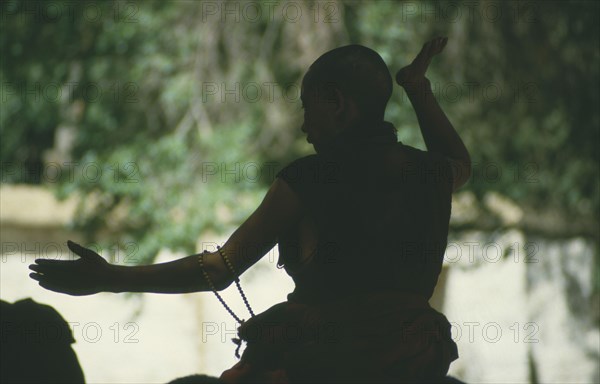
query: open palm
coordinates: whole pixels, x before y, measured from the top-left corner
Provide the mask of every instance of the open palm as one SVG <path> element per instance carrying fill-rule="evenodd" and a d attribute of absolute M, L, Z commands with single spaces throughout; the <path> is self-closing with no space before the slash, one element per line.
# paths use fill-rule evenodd
<path fill-rule="evenodd" d="M 29 275 L 32 279 L 38 281 L 41 287 L 57 292 L 72 295 L 88 295 L 97 293 L 102 291 L 106 288 L 109 281 L 110 271 L 111 266 L 107 261 L 95 252 L 68 240 L 67 244 L 70 250 L 81 257 L 77 260 L 72 261 L 60 260 L 38 259 L 28 267 L 34 272 Z"/>
<path fill-rule="evenodd" d="M 437 37 L 426 42 L 419 53 L 410 65 L 404 67 L 397 72 L 396 77 L 396 82 L 400 85 L 404 87 L 412 83 L 415 83 L 423 79 L 433 56 L 442 52 L 447 42 L 447 37 Z"/>

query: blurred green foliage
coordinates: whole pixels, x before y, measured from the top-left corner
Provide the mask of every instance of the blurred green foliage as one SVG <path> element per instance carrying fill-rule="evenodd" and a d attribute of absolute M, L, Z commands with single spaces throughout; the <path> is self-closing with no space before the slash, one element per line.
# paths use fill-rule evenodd
<path fill-rule="evenodd" d="M 533 210 L 556 210 L 564 221 L 596 220 L 600 209 L 598 167 L 599 118 L 598 71 L 598 2 L 478 2 L 467 6 L 452 2 L 295 2 L 303 16 L 294 18 L 294 9 L 282 12 L 288 3 L 277 2 L 270 13 L 266 3 L 248 2 L 143 1 L 55 2 L 7 1 L 0 3 L 2 21 L 0 33 L 2 99 L 0 117 L 2 182 L 49 183 L 35 171 L 49 161 L 78 161 L 74 173 L 63 172 L 58 190 L 62 197 L 77 192 L 91 197 L 82 202 L 76 224 L 92 240 L 102 231 L 119 243 L 135 242 L 139 246 L 137 262 L 151 262 L 160 248 L 194 253 L 198 235 L 209 228 L 221 233 L 240 223 L 258 205 L 275 172 L 295 158 L 312 152 L 300 131 L 299 83 L 306 68 L 322 53 L 341 44 L 360 43 L 379 51 L 393 73 L 411 61 L 427 38 L 437 35 L 450 36 L 446 51 L 433 62 L 428 76 L 441 104 L 471 152 L 476 177 L 465 187 L 481 200 L 487 191 L 496 191 Z M 401 142 L 424 149 L 416 118 L 402 90 L 396 89 L 385 117 L 397 125 Z M 53 157 L 61 143 L 61 132 L 73 134 L 74 144 Z M 257 6 L 263 13 L 257 17 L 253 10 Z"/>

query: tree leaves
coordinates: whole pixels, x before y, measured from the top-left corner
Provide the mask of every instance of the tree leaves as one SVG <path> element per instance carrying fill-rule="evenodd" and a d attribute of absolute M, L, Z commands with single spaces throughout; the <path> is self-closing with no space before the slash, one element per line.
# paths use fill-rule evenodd
<path fill-rule="evenodd" d="M 93 238 L 106 228 L 113 241 L 136 241 L 141 261 L 151 261 L 162 246 L 193 253 L 197 236 L 207 229 L 228 230 L 249 214 L 253 208 L 238 201 L 259 201 L 276 171 L 295 158 L 312 152 L 299 131 L 299 82 L 308 65 L 328 49 L 350 43 L 364 43 L 381 53 L 393 73 L 410 60 L 432 34 L 449 35 L 448 48 L 431 67 L 431 79 L 439 100 L 471 152 L 478 176 L 465 187 L 481 197 L 493 190 L 535 209 L 558 209 L 575 218 L 593 216 L 600 209 L 598 174 L 598 91 L 597 3 L 533 3 L 521 13 L 529 18 L 518 20 L 506 18 L 498 22 L 469 18 L 467 8 L 457 20 L 424 12 L 428 9 L 447 9 L 453 2 L 418 2 L 414 10 L 389 2 L 334 2 L 336 22 L 323 22 L 324 13 L 316 15 L 314 7 L 305 9 L 305 18 L 294 23 L 275 15 L 273 19 L 226 21 L 203 13 L 202 2 L 101 2 L 99 18 L 84 17 L 85 2 L 70 3 L 74 16 L 42 21 L 37 13 L 19 13 L 14 2 L 2 2 L 3 21 L 0 38 L 2 94 L 1 109 L 3 182 L 48 183 L 34 171 L 44 166 L 45 152 L 54 146 L 59 126 L 76 132 L 76 140 L 66 160 L 80 163 L 72 178 L 62 178 L 61 194 L 80 192 L 98 199 L 80 212 L 77 225 Z M 396 88 L 385 117 L 398 127 L 399 141 L 424 149 L 413 110 L 403 92 Z M 216 211 L 219 203 L 236 213 L 229 223 L 220 223 Z M 503 15 L 514 15 L 514 3 L 498 3 Z M 117 222 L 111 211 L 127 211 Z M 60 88 L 60 99 L 50 92 Z M 264 177 L 256 177 L 257 168 Z"/>

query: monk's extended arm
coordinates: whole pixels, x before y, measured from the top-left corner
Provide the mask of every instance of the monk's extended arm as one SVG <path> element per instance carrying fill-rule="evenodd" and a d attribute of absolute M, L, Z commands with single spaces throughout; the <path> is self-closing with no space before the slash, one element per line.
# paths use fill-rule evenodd
<path fill-rule="evenodd" d="M 100 292 L 140 292 L 163 293 L 184 293 L 210 290 L 211 288 L 202 272 L 197 254 L 169 262 L 144 266 L 124 266 L 112 265 L 94 251 L 68 241 L 69 248 L 81 258 L 75 261 L 38 259 L 29 267 L 33 272 L 29 276 L 38 282 L 43 288 L 72 295 L 88 295 Z M 233 266 L 235 274 L 229 270 L 218 251 L 204 254 L 204 269 L 217 290 L 226 289 L 239 276 L 262 257 L 275 245 L 280 233 L 299 221 L 302 213 L 299 199 L 285 181 L 277 178 L 274 182 L 260 205 L 241 226 L 237 229 L 223 246 L 222 250 Z"/>
<path fill-rule="evenodd" d="M 203 291 L 210 291 L 211 288 L 202 273 L 199 262 L 199 255 L 194 255 L 169 262 L 144 266 L 126 266 L 110 265 L 111 277 L 106 290 L 111 292 L 185 293 Z M 225 265 L 218 254 L 214 252 L 204 254 L 204 268 L 217 290 L 225 289 L 224 269 Z"/>

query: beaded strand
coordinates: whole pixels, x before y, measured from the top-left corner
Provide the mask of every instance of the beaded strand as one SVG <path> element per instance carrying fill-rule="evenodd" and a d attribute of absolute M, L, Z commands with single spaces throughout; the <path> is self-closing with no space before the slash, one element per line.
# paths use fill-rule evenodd
<path fill-rule="evenodd" d="M 219 253 L 223 259 L 225 263 L 235 277 L 235 282 L 239 292 L 242 297 L 242 298 L 252 317 L 254 317 L 255 316 L 241 287 L 239 278 L 238 278 L 237 274 L 234 269 L 233 266 L 227 257 L 223 249 L 219 246 L 217 246 L 217 249 Z"/>
<path fill-rule="evenodd" d="M 245 320 L 243 319 L 240 320 L 230 308 L 224 301 L 217 291 L 208 274 L 204 269 L 204 262 L 203 260 L 204 254 L 209 251 L 203 251 L 199 256 L 199 263 L 203 274 L 210 287 L 221 303 L 225 308 L 234 318 L 238 323 L 243 324 Z M 239 281 L 239 279 L 233 267 L 233 266 L 220 246 L 216 246 L 220 255 L 224 261 L 226 265 L 233 274 L 235 278 L 235 282 L 244 302 L 250 313 L 253 318 L 255 316 L 241 287 Z M 239 351 L 241 344 L 241 338 L 233 338 L 231 339 L 237 346 L 235 352 L 235 356 L 240 359 Z"/>
<path fill-rule="evenodd" d="M 245 320 L 240 320 L 224 301 L 217 291 L 208 274 L 204 269 L 204 264 L 203 260 L 204 254 L 208 251 L 203 251 L 199 256 L 199 263 L 203 274 L 210 287 L 219 300 L 223 305 L 227 311 L 231 314 L 238 323 L 241 323 Z"/>

